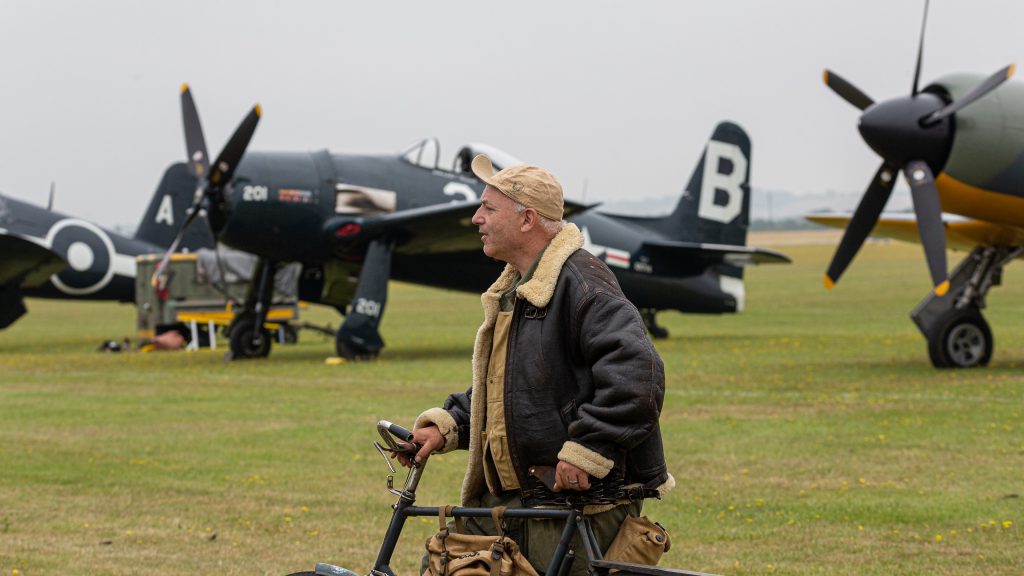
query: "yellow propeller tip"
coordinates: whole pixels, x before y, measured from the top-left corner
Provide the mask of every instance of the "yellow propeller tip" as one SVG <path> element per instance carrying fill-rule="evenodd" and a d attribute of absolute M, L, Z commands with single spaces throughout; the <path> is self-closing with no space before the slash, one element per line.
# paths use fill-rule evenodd
<path fill-rule="evenodd" d="M 824 278 L 824 286 L 828 289 L 830 290 L 834 288 L 834 282 L 830 277 L 826 275 Z"/>
<path fill-rule="evenodd" d="M 183 83 L 180 90 L 180 93 L 183 93 L 189 90 L 189 85 L 186 81 L 186 83 Z"/>
<path fill-rule="evenodd" d="M 822 73 L 823 82 L 827 85 L 829 80 L 829 73 L 828 69 L 824 69 Z"/>
<path fill-rule="evenodd" d="M 1008 71 L 1007 76 L 1008 78 L 1013 76 L 1015 71 L 1015 64 L 1011 64 Z"/>
<path fill-rule="evenodd" d="M 262 109 L 260 104 L 256 104 L 254 109 L 257 116 L 261 116 L 262 114 Z"/>
<path fill-rule="evenodd" d="M 935 287 L 934 291 L 937 296 L 942 297 L 948 292 L 949 288 L 949 281 L 947 280 L 942 282 L 942 283 Z"/>

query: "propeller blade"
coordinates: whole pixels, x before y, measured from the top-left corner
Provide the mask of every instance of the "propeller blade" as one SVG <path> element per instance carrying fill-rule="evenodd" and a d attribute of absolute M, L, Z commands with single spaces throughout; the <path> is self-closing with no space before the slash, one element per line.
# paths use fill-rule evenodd
<path fill-rule="evenodd" d="M 973 89 L 970 93 L 956 101 L 951 103 L 943 108 L 924 117 L 921 121 L 922 126 L 927 127 L 936 123 L 960 110 L 989 93 L 1011 77 L 1015 70 L 1015 65 L 1011 64 L 990 76 Z"/>
<path fill-rule="evenodd" d="M 204 177 L 209 171 L 209 160 L 205 141 L 197 110 L 188 83 L 182 85 L 181 94 L 181 102 L 188 163 L 193 176 L 200 178 Z"/>
<path fill-rule="evenodd" d="M 151 286 L 159 290 L 162 290 L 166 281 L 166 268 L 172 256 L 176 251 L 184 236 L 189 227 L 198 215 L 200 211 L 197 202 L 192 207 L 173 241 L 156 267 L 150 281 Z"/>
<path fill-rule="evenodd" d="M 841 97 L 848 102 L 859 109 L 863 110 L 872 105 L 874 101 L 859 89 L 837 74 L 825 68 L 823 75 L 823 79 L 825 84 Z"/>
<path fill-rule="evenodd" d="M 919 46 L 912 89 L 912 95 L 915 96 L 918 94 L 919 81 L 923 56 L 923 47 L 926 28 L 927 17 L 929 4 L 929 0 L 926 0 L 920 36 L 919 37 Z"/>
<path fill-rule="evenodd" d="M 849 224 L 828 268 L 824 281 L 826 288 L 832 288 L 852 260 L 875 225 L 891 193 L 899 169 L 887 163 L 883 163 L 865 192 Z"/>
<path fill-rule="evenodd" d="M 932 171 L 924 161 L 911 161 L 904 167 L 904 174 L 911 188 L 912 198 L 917 221 L 917 225 L 928 264 L 936 295 L 943 296 L 948 291 L 949 285 L 947 274 L 946 249 L 946 241 L 944 227 L 941 217 L 941 209 Z"/>
<path fill-rule="evenodd" d="M 257 103 L 236 130 L 217 158 L 211 169 L 209 180 L 213 186 L 218 188 L 229 182 L 253 135 L 261 115 L 261 107 Z"/>

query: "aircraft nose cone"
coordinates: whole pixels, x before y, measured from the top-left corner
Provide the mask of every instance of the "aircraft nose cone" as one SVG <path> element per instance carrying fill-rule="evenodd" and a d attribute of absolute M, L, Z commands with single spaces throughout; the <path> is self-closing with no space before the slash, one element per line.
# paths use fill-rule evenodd
<path fill-rule="evenodd" d="M 922 92 L 916 96 L 899 98 L 880 102 L 867 108 L 861 116 L 858 128 L 866 143 L 883 158 L 893 164 L 901 166 L 912 160 L 923 160 L 935 169 L 939 169 L 945 163 L 952 140 L 952 118 L 947 118 L 935 125 L 925 128 L 920 123 L 920 119 L 943 106 L 944 102 L 938 96 Z"/>

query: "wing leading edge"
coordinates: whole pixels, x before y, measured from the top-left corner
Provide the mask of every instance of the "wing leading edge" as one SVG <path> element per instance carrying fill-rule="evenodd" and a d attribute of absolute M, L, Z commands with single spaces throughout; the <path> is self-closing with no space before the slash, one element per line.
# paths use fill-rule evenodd
<path fill-rule="evenodd" d="M 476 226 L 470 220 L 479 206 L 479 201 L 463 202 L 428 206 L 404 210 L 372 217 L 334 217 L 326 223 L 325 229 L 334 239 L 335 253 L 345 253 L 358 248 L 375 239 L 387 236 L 395 240 L 395 251 L 404 254 L 424 254 L 480 250 L 480 236 Z M 565 216 L 576 215 L 592 208 L 597 205 L 584 205 L 565 201 Z"/>
<path fill-rule="evenodd" d="M 994 245 L 1017 246 L 1024 245 L 1024 230 L 1004 225 L 943 214 L 942 221 L 948 247 L 960 251 L 970 251 L 980 245 Z M 915 243 L 921 243 L 916 220 L 912 214 L 882 214 L 870 235 Z M 844 229 L 850 221 L 851 216 L 847 214 L 822 214 L 805 216 L 807 220 L 830 227 Z"/>
<path fill-rule="evenodd" d="M 5 254 L 0 260 L 0 286 L 15 285 L 19 287 L 33 287 L 42 284 L 51 276 L 67 266 L 66 262 L 54 252 L 34 242 L 11 235 L 0 235 L 0 254 Z"/>
<path fill-rule="evenodd" d="M 6 328 L 27 312 L 22 297 L 21 288 L 38 286 L 68 265 L 55 253 L 31 241 L 14 236 L 3 234 L 0 237 L 0 254 L 4 255 L 0 260 L 0 329 Z"/>

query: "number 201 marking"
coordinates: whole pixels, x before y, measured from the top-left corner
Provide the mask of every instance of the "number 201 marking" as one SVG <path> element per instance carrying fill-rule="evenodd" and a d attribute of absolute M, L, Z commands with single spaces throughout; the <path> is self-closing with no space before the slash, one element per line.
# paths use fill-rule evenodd
<path fill-rule="evenodd" d="M 243 193 L 242 197 L 243 201 L 267 201 L 269 196 L 268 187 L 264 186 L 247 185 L 243 189 Z"/>

